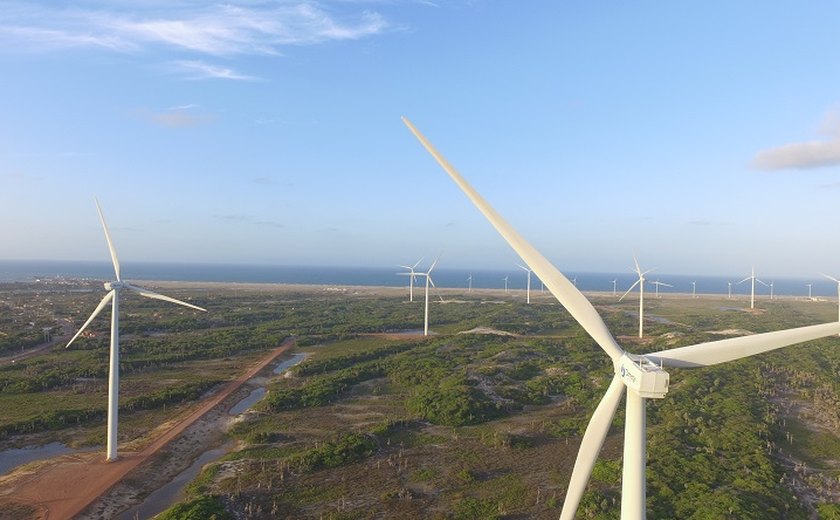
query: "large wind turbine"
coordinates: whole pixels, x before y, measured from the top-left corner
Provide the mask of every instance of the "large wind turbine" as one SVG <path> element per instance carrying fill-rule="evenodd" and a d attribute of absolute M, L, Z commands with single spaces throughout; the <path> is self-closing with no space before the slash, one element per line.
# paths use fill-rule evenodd
<path fill-rule="evenodd" d="M 640 289 L 639 312 L 639 338 L 643 337 L 644 302 L 644 289 L 645 275 L 655 269 L 652 269 L 642 272 L 635 256 L 634 257 L 635 271 L 639 278 L 619 299 L 619 303 L 625 297 L 638 285 Z"/>
<path fill-rule="evenodd" d="M 527 273 L 526 296 L 526 303 L 530 305 L 530 296 L 531 278 L 532 270 L 525 266 L 519 264 L 515 264 L 520 268 L 526 271 Z"/>
<path fill-rule="evenodd" d="M 435 266 L 439 258 L 439 256 L 432 263 L 427 272 L 417 272 L 416 274 L 420 276 L 425 276 L 426 280 L 425 285 L 425 302 L 424 325 L 424 336 L 428 336 L 429 314 L 429 296 L 430 286 L 435 287 L 434 283 L 431 277 L 431 273 Z"/>
<path fill-rule="evenodd" d="M 414 269 L 423 261 L 423 257 L 412 266 L 400 265 L 398 266 L 404 268 L 410 271 L 407 273 L 396 273 L 399 275 L 404 275 L 409 276 L 410 302 L 413 302 L 413 294 L 414 282 L 416 278 L 417 274 Z"/>
<path fill-rule="evenodd" d="M 407 119 L 403 118 L 404 123 L 459 187 L 531 269 L 545 282 L 548 289 L 599 345 L 612 360 L 615 374 L 609 387 L 595 411 L 583 437 L 561 514 L 561 520 L 570 520 L 574 517 L 602 445 L 605 440 L 625 386 L 627 393 L 623 463 L 621 516 L 623 520 L 643 520 L 646 516 L 646 491 L 645 476 L 646 454 L 646 398 L 664 398 L 668 390 L 669 376 L 664 367 L 694 368 L 713 365 L 746 357 L 797 343 L 840 333 L 840 322 L 818 325 L 703 343 L 641 355 L 628 354 L 618 344 L 593 306 L 579 290 L 495 211 Z"/>
<path fill-rule="evenodd" d="M 106 223 L 99 203 L 95 200 L 96 206 L 104 232 L 115 271 L 116 281 L 104 283 L 104 287 L 108 292 L 95 309 L 88 319 L 71 339 L 65 348 L 70 346 L 110 301 L 112 305 L 109 371 L 108 400 L 107 435 L 106 460 L 110 462 L 117 459 L 118 406 L 119 402 L 119 307 L 120 291 L 126 289 L 148 298 L 163 300 L 206 312 L 206 309 L 136 286 L 122 280 L 118 258 Z"/>
<path fill-rule="evenodd" d="M 754 310 L 755 292 L 755 285 L 756 281 L 763 285 L 767 286 L 767 284 L 759 279 L 756 278 L 755 273 L 754 266 L 752 266 L 751 271 L 751 275 L 740 281 L 736 285 L 744 282 L 751 279 L 751 298 L 750 302 L 751 304 L 750 308 Z"/>

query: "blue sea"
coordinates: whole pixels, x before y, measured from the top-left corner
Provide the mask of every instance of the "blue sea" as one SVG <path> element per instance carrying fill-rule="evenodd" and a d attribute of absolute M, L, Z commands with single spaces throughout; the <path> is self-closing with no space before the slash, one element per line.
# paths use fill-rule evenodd
<path fill-rule="evenodd" d="M 155 263 L 122 263 L 122 275 L 127 280 L 193 281 L 336 285 L 390 286 L 394 287 L 407 286 L 407 277 L 396 275 L 402 269 L 395 267 L 342 267 Z M 57 261 L 0 261 L 0 282 L 25 282 L 41 279 L 57 278 L 111 280 L 114 276 L 112 264 L 105 262 Z M 520 269 L 500 270 L 483 270 L 447 269 L 440 267 L 433 272 L 433 279 L 437 286 L 444 288 L 467 288 L 467 277 L 472 275 L 474 288 L 504 288 L 504 276 L 509 276 L 508 287 L 512 290 L 523 290 L 526 284 L 526 273 Z M 749 281 L 736 285 L 746 275 L 742 274 L 730 277 L 663 274 L 649 277 L 650 282 L 658 280 L 674 286 L 659 288 L 662 293 L 692 293 L 691 281 L 696 281 L 698 294 L 727 294 L 728 282 L 732 282 L 732 295 L 749 295 Z M 764 279 L 766 283 L 774 282 L 774 294 L 806 297 L 808 293 L 807 283 L 812 283 L 812 296 L 837 297 L 837 284 L 821 277 L 815 276 L 809 279 L 797 278 Z M 580 290 L 613 292 L 612 280 L 617 279 L 617 289 L 620 294 L 636 281 L 634 273 L 596 273 L 571 271 L 564 273 L 569 279 L 575 278 Z M 756 283 L 756 295 L 769 296 L 769 288 Z M 532 276 L 532 291 L 540 291 L 540 281 Z M 655 288 L 649 285 L 645 290 L 652 294 Z"/>

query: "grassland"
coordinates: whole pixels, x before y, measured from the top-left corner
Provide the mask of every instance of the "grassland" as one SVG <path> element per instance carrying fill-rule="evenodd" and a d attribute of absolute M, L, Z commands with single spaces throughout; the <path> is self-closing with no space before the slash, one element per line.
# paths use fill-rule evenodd
<path fill-rule="evenodd" d="M 258 411 L 230 430 L 240 447 L 203 471 L 170 519 L 213 510 L 221 516 L 263 518 L 557 518 L 582 432 L 612 375 L 608 359 L 557 303 L 538 294 L 528 306 L 515 294 L 475 291 L 470 296 L 443 291 L 447 302 L 432 304 L 432 328 L 437 334 L 426 338 L 398 333 L 422 327 L 422 302 L 411 304 L 395 291 L 328 291 L 322 289 L 226 290 L 195 288 L 173 295 L 188 298 L 210 310 L 207 315 L 181 311 L 163 314 L 154 302 L 126 300 L 125 312 L 121 441 L 132 441 L 206 390 L 234 376 L 245 363 L 292 334 L 311 356 L 288 377 L 273 379 Z M 840 494 L 840 338 L 828 338 L 802 346 L 703 370 L 672 370 L 672 388 L 666 400 L 648 402 L 648 509 L 652 518 L 834 518 Z M 79 444 L 102 443 L 104 426 L 107 319 L 95 323 L 97 334 L 72 351 L 57 350 L 14 367 L 0 366 L 0 430 L 6 445 L 29 444 L 55 438 Z M 745 302 L 714 298 L 671 297 L 647 300 L 646 339 L 636 339 L 636 304 L 593 294 L 592 300 L 624 347 L 638 353 L 724 338 L 741 331 L 760 332 L 836 320 L 836 302 L 781 300 L 761 303 L 758 313 L 744 312 Z M 581 517 L 618 518 L 622 414 L 620 410 L 581 507 Z M 50 299 L 78 322 L 99 296 L 54 293 Z M 478 328 L 495 333 L 461 333 Z"/>

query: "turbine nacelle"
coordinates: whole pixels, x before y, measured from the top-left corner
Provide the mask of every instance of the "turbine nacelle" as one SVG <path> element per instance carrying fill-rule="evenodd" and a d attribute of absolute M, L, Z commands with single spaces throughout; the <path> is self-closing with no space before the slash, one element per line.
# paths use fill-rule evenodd
<path fill-rule="evenodd" d="M 121 289 L 127 286 L 128 285 L 124 282 L 120 281 L 114 281 L 110 282 L 106 282 L 103 284 L 105 289 L 108 291 Z"/>
<path fill-rule="evenodd" d="M 669 373 L 655 363 L 644 356 L 631 355 L 625 352 L 616 362 L 616 373 L 628 389 L 645 398 L 664 398 L 669 388 Z"/>

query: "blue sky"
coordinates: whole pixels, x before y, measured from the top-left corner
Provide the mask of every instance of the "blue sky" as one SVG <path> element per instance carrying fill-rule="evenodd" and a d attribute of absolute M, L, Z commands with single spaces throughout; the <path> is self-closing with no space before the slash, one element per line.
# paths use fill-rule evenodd
<path fill-rule="evenodd" d="M 92 198 L 99 197 L 123 264 L 136 261 L 386 266 L 444 252 L 441 267 L 506 268 L 518 259 L 400 123 L 407 115 L 499 211 L 563 271 L 624 271 L 632 266 L 632 255 L 665 273 L 747 275 L 753 262 L 759 275 L 808 276 L 821 271 L 840 274 L 840 38 L 836 29 L 840 8 L 835 2 L 621 2 L 359 1 L 233 1 L 222 4 L 193 1 L 82 1 L 70 2 L 0 2 L 0 254 L 1 259 L 108 259 Z"/>

